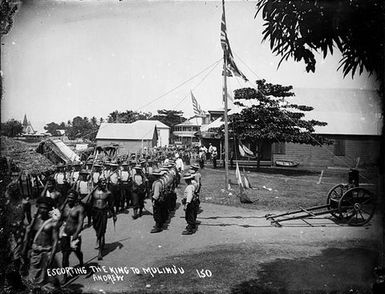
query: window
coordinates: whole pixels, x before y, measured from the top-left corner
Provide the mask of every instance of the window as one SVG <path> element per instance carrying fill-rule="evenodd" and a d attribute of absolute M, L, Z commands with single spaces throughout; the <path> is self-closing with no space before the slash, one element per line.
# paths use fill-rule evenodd
<path fill-rule="evenodd" d="M 273 144 L 273 153 L 276 154 L 284 154 L 286 153 L 285 142 L 278 142 Z"/>
<path fill-rule="evenodd" d="M 336 139 L 334 143 L 334 155 L 339 156 L 345 156 L 345 141 L 341 139 Z"/>

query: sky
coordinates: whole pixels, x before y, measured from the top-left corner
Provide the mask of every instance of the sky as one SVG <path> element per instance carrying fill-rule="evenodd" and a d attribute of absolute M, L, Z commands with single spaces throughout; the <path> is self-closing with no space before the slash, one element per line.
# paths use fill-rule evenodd
<path fill-rule="evenodd" d="M 105 118 L 113 111 L 135 110 L 155 113 L 160 109 L 183 110 L 185 118 L 193 115 L 190 90 L 204 110 L 218 109 L 222 107 L 222 49 L 220 43 L 220 26 L 222 11 L 221 1 L 130 1 L 126 0 L 80 1 L 30 0 L 23 3 L 16 15 L 14 25 L 9 34 L 3 37 L 1 50 L 3 82 L 3 98 L 1 108 L 1 119 L 3 123 L 11 118 L 22 121 L 25 113 L 36 130 L 43 131 L 44 124 L 72 120 L 75 116 Z M 264 78 L 269 82 L 303 88 L 376 89 L 378 84 L 365 72 L 360 76 L 343 78 L 342 72 L 337 70 L 342 55 L 338 52 L 324 59 L 317 55 L 316 73 L 306 73 L 304 63 L 285 62 L 277 69 L 280 57 L 274 56 L 267 41 L 262 43 L 263 22 L 260 17 L 255 18 L 256 1 L 226 1 L 227 33 L 237 66 L 252 83 L 245 83 L 239 78 L 228 78 L 229 91 L 244 87 L 250 87 L 255 80 Z"/>

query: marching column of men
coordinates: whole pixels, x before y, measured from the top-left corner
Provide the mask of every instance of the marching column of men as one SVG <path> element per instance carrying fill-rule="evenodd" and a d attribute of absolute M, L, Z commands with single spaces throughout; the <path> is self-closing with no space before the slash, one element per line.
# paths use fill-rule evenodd
<path fill-rule="evenodd" d="M 102 260 L 106 234 L 108 218 L 112 217 L 115 226 L 118 212 L 128 212 L 129 207 L 133 208 L 133 219 L 137 219 L 143 215 L 144 204 L 146 196 L 151 199 L 153 206 L 153 216 L 155 224 L 150 233 L 159 233 L 166 229 L 176 209 L 177 197 L 176 189 L 180 183 L 182 176 L 186 183 L 183 200 L 187 229 L 181 233 L 187 235 L 193 234 L 197 228 L 197 215 L 199 208 L 199 194 L 201 186 L 201 177 L 198 171 L 200 166 L 192 163 L 190 172 L 184 174 L 184 165 L 182 160 L 179 156 L 169 155 L 163 161 L 158 158 L 143 160 L 132 157 L 130 161 L 121 163 L 111 162 L 88 161 L 87 163 L 59 164 L 53 176 L 47 178 L 42 192 L 36 202 L 37 208 L 35 215 L 31 218 L 31 212 L 24 212 L 26 205 L 21 205 L 21 193 L 13 181 L 7 190 L 7 196 L 10 204 L 16 212 L 20 211 L 14 219 L 16 224 L 12 239 L 15 258 L 14 272 L 21 272 L 23 268 L 29 268 L 28 279 L 37 286 L 55 284 L 59 282 L 47 276 L 47 269 L 61 263 L 57 259 L 56 252 L 62 252 L 61 266 L 66 267 L 70 266 L 69 257 L 74 251 L 81 267 L 84 262 L 83 258 L 81 233 L 84 228 L 85 219 L 88 219 L 88 227 L 93 226 L 96 237 L 96 249 L 98 249 L 98 260 Z M 25 229 L 25 215 L 27 215 L 28 225 Z M 65 276 L 63 283 L 70 277 Z"/>

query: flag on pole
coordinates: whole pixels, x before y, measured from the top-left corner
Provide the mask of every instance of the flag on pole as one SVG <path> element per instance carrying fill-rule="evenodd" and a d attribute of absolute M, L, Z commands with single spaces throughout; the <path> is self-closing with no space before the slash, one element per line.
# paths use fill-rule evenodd
<path fill-rule="evenodd" d="M 195 115 L 204 115 L 204 113 L 197 101 L 192 92 L 191 90 L 191 96 L 192 100 L 193 110 Z"/>
<path fill-rule="evenodd" d="M 238 162 L 236 162 L 236 177 L 238 185 L 243 188 L 243 184 L 241 174 L 239 168 Z"/>
<path fill-rule="evenodd" d="M 246 189 L 250 189 L 252 188 L 249 180 L 247 176 L 246 175 L 245 169 L 243 167 L 243 178 L 244 188 Z"/>
<path fill-rule="evenodd" d="M 224 0 L 222 0 L 223 11 L 221 25 L 221 36 L 220 34 L 221 45 L 224 52 L 224 57 L 226 60 L 227 67 L 226 70 L 227 73 L 223 72 L 223 76 L 225 74 L 228 76 L 233 76 L 233 75 L 241 77 L 247 82 L 248 80 L 244 74 L 240 71 L 235 63 L 234 58 L 232 53 L 227 35 L 226 22 L 225 17 L 225 13 Z"/>

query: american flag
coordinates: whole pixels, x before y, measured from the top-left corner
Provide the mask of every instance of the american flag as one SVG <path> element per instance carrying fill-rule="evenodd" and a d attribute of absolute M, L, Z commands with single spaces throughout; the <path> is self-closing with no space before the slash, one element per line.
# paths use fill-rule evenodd
<path fill-rule="evenodd" d="M 204 115 L 204 113 L 197 101 L 192 92 L 191 90 L 191 96 L 192 100 L 193 110 L 195 115 Z"/>
<path fill-rule="evenodd" d="M 233 75 L 241 77 L 246 81 L 248 81 L 248 80 L 244 74 L 240 71 L 235 63 L 234 58 L 232 53 L 227 35 L 226 25 L 225 14 L 224 0 L 222 0 L 223 11 L 221 25 L 221 33 L 220 35 L 221 45 L 224 52 L 224 57 L 226 61 L 227 66 L 226 73 L 227 76 L 231 76 Z M 224 69 L 223 75 L 225 74 L 225 70 Z"/>

